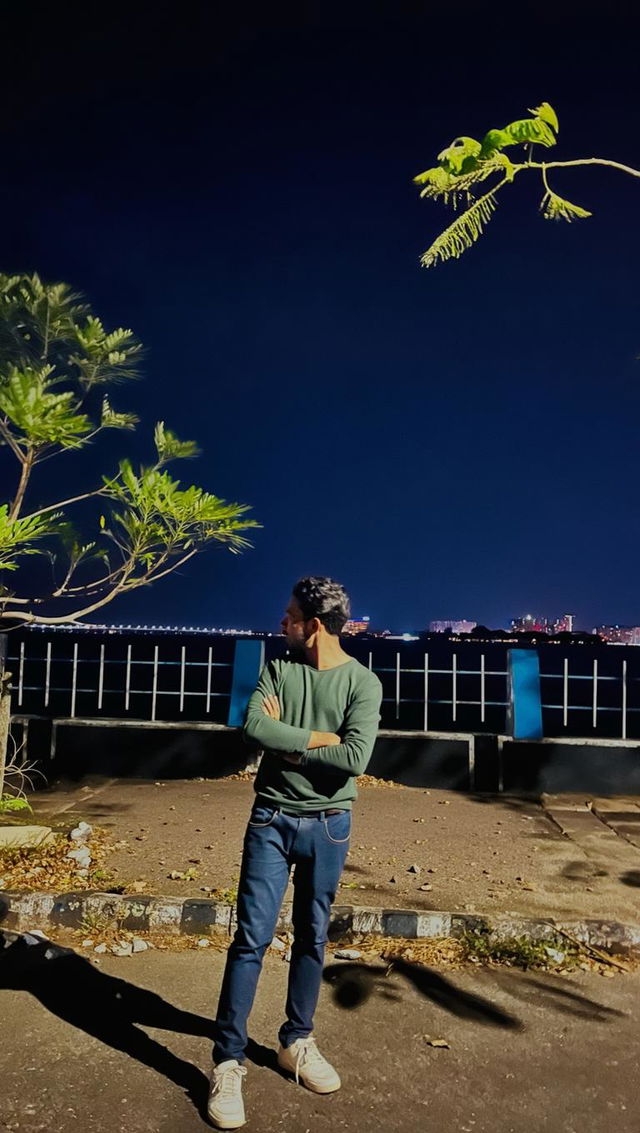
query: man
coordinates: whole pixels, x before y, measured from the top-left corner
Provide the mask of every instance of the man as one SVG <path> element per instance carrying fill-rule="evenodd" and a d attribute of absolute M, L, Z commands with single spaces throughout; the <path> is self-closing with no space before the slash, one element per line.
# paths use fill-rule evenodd
<path fill-rule="evenodd" d="M 234 1129 L 245 1123 L 242 1087 L 248 1020 L 265 952 L 271 942 L 292 866 L 294 870 L 293 935 L 285 1022 L 279 1032 L 278 1064 L 316 1093 L 330 1093 L 340 1088 L 339 1074 L 320 1053 L 312 1036 L 313 1018 L 319 994 L 331 906 L 347 854 L 351 828 L 351 806 L 356 794 L 355 777 L 364 771 L 371 755 L 380 717 L 382 691 L 379 679 L 341 648 L 339 636 L 350 615 L 350 602 L 342 586 L 327 577 L 302 578 L 295 586 L 282 622 L 291 657 L 265 665 L 248 706 L 244 731 L 248 740 L 265 750 L 255 782 L 256 797 L 246 831 L 238 895 L 237 930 L 228 954 L 215 1026 L 214 1062 L 208 1112 L 213 1124 L 222 1129 Z"/>

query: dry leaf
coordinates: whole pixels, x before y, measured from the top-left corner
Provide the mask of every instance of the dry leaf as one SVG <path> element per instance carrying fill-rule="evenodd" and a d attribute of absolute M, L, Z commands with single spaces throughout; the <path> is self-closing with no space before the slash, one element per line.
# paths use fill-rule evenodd
<path fill-rule="evenodd" d="M 424 1035 L 423 1037 L 426 1044 L 432 1047 L 437 1048 L 441 1048 L 450 1049 L 450 1045 L 448 1041 L 444 1039 L 440 1038 L 432 1038 L 428 1035 Z"/>

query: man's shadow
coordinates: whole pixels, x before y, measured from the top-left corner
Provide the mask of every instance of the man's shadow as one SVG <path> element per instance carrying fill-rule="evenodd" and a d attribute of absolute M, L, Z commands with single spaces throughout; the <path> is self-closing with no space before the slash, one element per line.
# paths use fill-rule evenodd
<path fill-rule="evenodd" d="M 139 1024 L 213 1039 L 213 1020 L 177 1008 L 155 993 L 100 971 L 86 959 L 73 951 L 27 933 L 0 933 L 0 989 L 24 990 L 31 994 L 53 1014 L 109 1046 L 126 1054 L 165 1076 L 184 1090 L 202 1117 L 206 1117 L 208 1082 L 203 1072 L 150 1037 L 135 1024 Z"/>

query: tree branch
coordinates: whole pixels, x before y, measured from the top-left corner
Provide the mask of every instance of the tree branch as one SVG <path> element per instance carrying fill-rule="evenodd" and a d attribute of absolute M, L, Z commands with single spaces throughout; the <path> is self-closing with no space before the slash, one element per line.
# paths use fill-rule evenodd
<path fill-rule="evenodd" d="M 199 552 L 200 548 L 196 547 L 187 554 L 173 563 L 164 570 L 158 573 L 150 572 L 140 580 L 138 584 L 141 585 L 154 582 L 177 569 Z M 126 588 L 133 589 L 134 585 Z"/>
<path fill-rule="evenodd" d="M 33 467 L 34 459 L 34 451 L 30 446 L 24 455 L 18 488 L 8 516 L 10 521 L 14 521 L 19 515 Z"/>
<path fill-rule="evenodd" d="M 82 500 L 105 494 L 106 490 L 104 487 L 96 490 L 86 493 L 49 505 L 30 514 L 23 518 L 31 519 Z"/>
<path fill-rule="evenodd" d="M 25 458 L 24 454 L 10 431 L 6 422 L 0 420 L 0 434 L 5 440 L 7 444 L 11 449 L 18 460 L 23 463 Z"/>
<path fill-rule="evenodd" d="M 628 166 L 608 159 L 592 158 L 587 159 L 578 159 L 567 161 L 546 162 L 542 163 L 534 162 L 530 162 L 514 167 L 518 170 L 528 168 L 548 169 L 553 168 L 564 168 L 588 165 L 600 165 L 617 169 L 628 174 L 636 177 L 640 177 L 640 170 Z"/>

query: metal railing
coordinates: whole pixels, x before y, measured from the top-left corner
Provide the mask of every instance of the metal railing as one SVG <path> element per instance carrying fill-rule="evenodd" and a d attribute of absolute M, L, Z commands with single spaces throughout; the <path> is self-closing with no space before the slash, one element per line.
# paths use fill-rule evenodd
<path fill-rule="evenodd" d="M 9 634 L 7 668 L 13 675 L 13 714 L 73 718 L 139 719 L 145 721 L 226 722 L 233 672 L 234 640 L 227 637 L 210 639 L 37 634 L 27 633 L 18 638 Z M 382 726 L 408 732 L 451 731 L 505 733 L 510 694 L 506 649 L 489 651 L 472 648 L 424 650 L 413 644 L 396 648 L 382 639 L 380 643 L 352 640 L 345 643 L 350 652 L 380 677 L 383 685 Z M 545 735 L 640 736 L 640 649 L 631 673 L 626 655 L 609 654 L 588 660 L 584 649 L 574 657 L 553 655 L 553 666 L 544 655 L 541 666 L 542 705 Z M 283 653 L 282 638 L 264 638 L 266 659 Z"/>

